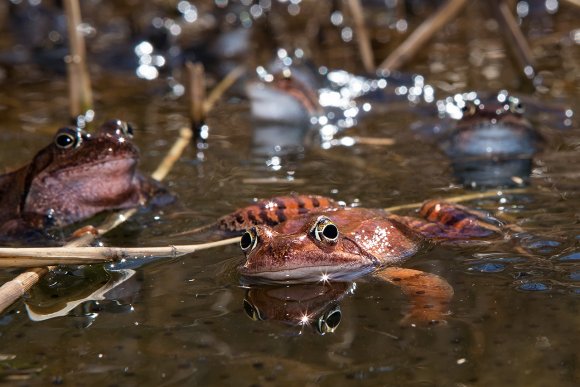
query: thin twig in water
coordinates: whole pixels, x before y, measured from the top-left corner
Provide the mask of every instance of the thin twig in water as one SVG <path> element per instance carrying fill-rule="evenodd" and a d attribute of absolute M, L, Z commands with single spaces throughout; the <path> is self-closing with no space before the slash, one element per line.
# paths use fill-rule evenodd
<path fill-rule="evenodd" d="M 471 200 L 495 197 L 500 197 L 504 195 L 510 195 L 523 193 L 527 192 L 527 188 L 515 188 L 517 189 L 495 190 L 475 193 L 455 196 L 443 199 L 446 201 L 457 203 Z M 417 203 L 412 203 L 389 207 L 384 209 L 384 210 L 389 212 L 393 212 L 405 209 L 409 209 L 418 208 L 422 206 L 423 202 L 415 202 Z"/>
<path fill-rule="evenodd" d="M 500 26 L 507 36 L 508 38 L 509 45 L 523 72 L 525 77 L 529 79 L 533 78 L 535 75 L 535 66 L 532 52 L 515 18 L 511 13 L 507 3 L 502 0 L 494 0 L 490 3 L 494 11 Z"/>
<path fill-rule="evenodd" d="M 64 0 L 64 6 L 67 17 L 69 45 L 69 54 L 65 59 L 67 64 L 70 105 L 70 110 L 71 118 L 74 124 L 78 124 L 79 118 L 84 116 L 93 106 L 93 102 L 90 78 L 88 72 L 86 56 L 86 50 L 84 38 L 81 28 L 82 23 L 79 4 L 78 0 Z"/>
<path fill-rule="evenodd" d="M 170 171 L 173 166 L 180 157 L 184 150 L 188 145 L 192 137 L 192 133 L 191 129 L 183 127 L 180 131 L 180 135 L 172 147 L 167 154 L 158 167 L 151 175 L 152 178 L 158 181 L 160 181 L 164 179 Z"/>
<path fill-rule="evenodd" d="M 263 178 L 246 178 L 242 179 L 242 184 L 281 184 L 298 185 L 305 184 L 305 179 L 298 178 L 294 178 L 290 179 L 289 178 L 269 177 L 265 177 Z"/>
<path fill-rule="evenodd" d="M 188 83 L 188 89 L 190 108 L 189 107 L 191 123 L 193 130 L 197 132 L 206 120 L 206 113 L 203 106 L 205 98 L 206 89 L 205 78 L 205 73 L 203 65 L 200 63 L 195 63 L 187 62 L 186 65 Z"/>
<path fill-rule="evenodd" d="M 235 68 L 214 87 L 209 94 L 204 103 L 204 110 L 207 115 L 213 108 L 215 104 L 221 97 L 245 72 L 245 67 L 241 65 Z"/>
<path fill-rule="evenodd" d="M 380 64 L 379 69 L 385 71 L 394 71 L 399 69 L 415 55 L 433 36 L 439 30 L 459 13 L 464 7 L 467 1 L 465 0 L 449 0 L 442 8 L 424 22 L 396 49 Z"/>
<path fill-rule="evenodd" d="M 102 263 L 127 259 L 135 259 L 151 257 L 166 258 L 170 259 L 203 250 L 233 244 L 239 242 L 239 237 L 206 243 L 189 245 L 177 245 L 162 247 L 141 247 L 129 248 L 107 247 L 74 247 L 70 246 L 46 248 L 0 248 L 0 267 L 33 267 L 43 265 L 80 265 Z"/>
<path fill-rule="evenodd" d="M 368 31 L 365 24 L 364 15 L 360 0 L 348 0 L 349 7 L 353 18 L 355 30 L 355 34 L 357 38 L 358 45 L 365 70 L 369 74 L 375 71 L 374 57 L 371 45 Z"/>
<path fill-rule="evenodd" d="M 391 146 L 395 144 L 395 140 L 391 138 L 368 137 L 354 136 L 356 137 L 352 137 L 357 144 L 375 146 Z"/>
<path fill-rule="evenodd" d="M 21 297 L 45 275 L 50 271 L 54 270 L 55 266 L 49 266 L 47 267 L 30 269 L 11 280 L 0 287 L 0 313 L 2 313 L 17 300 Z M 110 217 L 102 224 L 98 226 L 96 234 L 86 234 L 68 243 L 65 247 L 70 248 L 81 246 L 85 246 L 91 243 L 97 235 L 102 235 L 118 226 L 133 215 L 137 209 L 130 209 L 116 214 L 115 216 Z M 191 136 L 191 132 L 182 130 L 180 135 L 185 137 L 180 137 L 171 149 L 166 157 L 174 162 L 178 159 L 179 153 L 186 147 Z M 174 165 L 164 159 L 158 168 L 152 175 L 158 180 L 162 180 Z M 49 262 L 44 263 L 49 265 Z"/>

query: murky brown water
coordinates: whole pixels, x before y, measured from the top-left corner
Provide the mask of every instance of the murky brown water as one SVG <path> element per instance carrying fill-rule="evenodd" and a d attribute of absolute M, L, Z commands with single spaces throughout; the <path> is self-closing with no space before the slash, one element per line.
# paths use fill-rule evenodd
<path fill-rule="evenodd" d="M 405 266 L 444 276 L 455 290 L 448 324 L 436 327 L 402 327 L 399 323 L 407 304 L 397 288 L 371 278 L 357 281 L 355 290 L 341 299 L 342 322 L 334 334 L 318 335 L 312 327 L 292 326 L 272 321 L 253 321 L 245 315 L 243 301 L 245 294 L 234 267 L 243 259 L 237 246 L 217 248 L 169 261 L 157 261 L 109 272 L 101 267 L 56 272 L 47 278 L 0 319 L 0 381 L 15 385 L 43 385 L 63 382 L 70 385 L 302 385 L 306 384 L 341 385 L 354 381 L 371 385 L 490 385 L 572 386 L 580 384 L 580 173 L 580 131 L 577 125 L 563 132 L 549 129 L 557 124 L 538 116 L 535 122 L 549 134 L 548 148 L 536 158 L 530 186 L 522 193 L 468 202 L 472 206 L 507 214 L 529 233 L 518 240 L 534 255 L 530 257 L 514 251 L 512 243 L 497 242 L 461 248 L 433 248 L 409 260 Z M 312 147 L 299 156 L 283 158 L 279 171 L 267 166 L 266 158 L 252 155 L 252 128 L 248 102 L 230 99 L 219 104 L 207 120 L 212 133 L 203 163 L 197 160 L 194 149 L 189 149 L 167 178 L 167 186 L 179 196 L 179 204 L 163 209 L 143 212 L 103 238 L 104 244 L 129 246 L 182 244 L 204 239 L 172 235 L 212 221 L 255 198 L 297 192 L 327 195 L 366 207 L 385 207 L 468 192 L 456 184 L 448 160 L 433 145 L 418 141 L 409 128 L 419 120 L 412 110 L 380 114 L 363 119 L 349 134 L 394 138 L 398 144 L 393 147 L 360 145 L 323 150 Z M 519 80 L 496 28 L 477 3 L 468 7 L 462 19 L 451 24 L 406 70 L 423 74 L 426 80 L 437 87 L 438 98 L 468 90 L 495 91 L 501 87 L 526 96 L 529 88 Z M 7 70 L 0 80 L 1 166 L 7 168 L 29 160 L 38 148 L 49 142 L 55 128 L 68 121 L 66 78 L 33 66 Z M 142 150 L 142 171 L 153 171 L 187 120 L 184 100 L 167 97 L 163 81 L 144 81 L 119 72 L 94 74 L 98 120 L 116 116 L 136 124 L 136 140 Z M 578 111 L 580 91 L 579 9 L 562 1 L 556 14 L 524 19 L 523 26 L 543 71 L 532 97 L 539 102 L 564 104 Z M 316 54 L 331 67 L 350 57 L 347 70 L 362 72 L 354 41 L 334 50 L 326 46 Z M 246 183 L 247 178 L 290 177 L 295 181 L 262 184 Z M 71 302 L 89 297 L 94 300 L 71 305 L 69 313 L 45 319 Z M 10 280 L 17 271 L 1 270 L 0 281 Z M 99 288 L 118 283 L 102 300 Z M 384 57 L 392 42 L 376 50 L 377 57 Z"/>

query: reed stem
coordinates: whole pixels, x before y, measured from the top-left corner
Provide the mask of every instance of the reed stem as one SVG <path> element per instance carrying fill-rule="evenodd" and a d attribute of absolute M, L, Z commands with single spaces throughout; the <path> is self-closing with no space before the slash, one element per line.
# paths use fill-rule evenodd
<path fill-rule="evenodd" d="M 74 125 L 80 125 L 84 127 L 88 120 L 93 119 L 86 114 L 93 109 L 93 100 L 90 77 L 88 71 L 86 50 L 84 36 L 81 28 L 82 24 L 80 9 L 78 0 L 64 0 L 64 6 L 67 18 L 67 25 L 69 45 L 69 54 L 64 58 L 67 65 L 70 103 L 70 115 Z"/>
<path fill-rule="evenodd" d="M 206 116 L 204 108 L 204 104 L 206 92 L 205 73 L 204 66 L 200 63 L 195 63 L 187 62 L 186 67 L 189 103 L 190 120 L 196 141 L 200 139 L 200 133 L 201 128 L 205 122 Z"/>
<path fill-rule="evenodd" d="M 379 69 L 386 72 L 391 72 L 399 69 L 411 59 L 412 59 L 419 50 L 432 38 L 435 33 L 441 29 L 454 18 L 455 18 L 468 2 L 465 0 L 449 0 L 446 4 L 441 7 L 438 11 L 424 22 L 399 46 L 380 64 Z"/>
<path fill-rule="evenodd" d="M 533 55 L 524 35 L 519 27 L 518 23 L 510 11 L 508 4 L 503 0 L 493 0 L 490 4 L 494 11 L 496 17 L 502 30 L 508 39 L 508 46 L 512 51 L 524 75 L 528 79 L 532 79 L 535 75 L 535 65 Z"/>
<path fill-rule="evenodd" d="M 365 23 L 363 10 L 361 5 L 360 0 L 348 0 L 350 11 L 354 21 L 355 33 L 357 39 L 358 45 L 365 71 L 369 74 L 374 73 L 375 71 L 374 57 L 370 40 L 370 37 Z"/>
<path fill-rule="evenodd" d="M 114 247 L 78 247 L 70 246 L 45 248 L 0 248 L 0 267 L 34 267 L 44 265 L 80 265 L 102 263 L 114 261 L 152 257 L 165 258 L 174 258 L 199 251 L 231 244 L 239 242 L 239 236 L 219 241 L 189 245 L 179 245 L 160 247 L 136 247 L 132 248 Z"/>

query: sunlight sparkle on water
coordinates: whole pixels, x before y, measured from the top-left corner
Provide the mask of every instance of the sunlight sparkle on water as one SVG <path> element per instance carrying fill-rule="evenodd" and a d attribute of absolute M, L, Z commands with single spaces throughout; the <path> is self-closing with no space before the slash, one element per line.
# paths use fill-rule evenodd
<path fill-rule="evenodd" d="M 306 326 L 306 325 L 310 325 L 311 320 L 311 316 L 309 315 L 307 311 L 300 316 L 299 321 L 299 325 Z"/>

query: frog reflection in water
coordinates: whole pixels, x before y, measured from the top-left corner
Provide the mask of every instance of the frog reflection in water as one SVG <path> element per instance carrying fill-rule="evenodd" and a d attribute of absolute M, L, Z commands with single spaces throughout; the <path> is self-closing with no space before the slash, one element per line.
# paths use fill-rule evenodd
<path fill-rule="evenodd" d="M 124 122 L 117 120 L 112 120 L 103 124 L 95 135 L 91 135 L 78 128 L 63 128 L 57 131 L 52 143 L 37 153 L 31 163 L 13 172 L 0 176 L 0 197 L 2 201 L 0 208 L 0 238 L 9 239 L 17 238 L 38 230 L 53 226 L 61 227 L 90 217 L 104 210 L 134 207 L 142 204 L 160 189 L 155 183 L 140 175 L 136 170 L 139 157 L 138 151 L 131 141 L 132 128 Z"/>
<path fill-rule="evenodd" d="M 410 299 L 410 307 L 405 322 L 427 322 L 443 320 L 453 293 L 451 286 L 443 279 L 436 275 L 399 267 L 408 258 L 417 252 L 425 241 L 442 243 L 471 239 L 487 238 L 501 234 L 501 223 L 484 214 L 461 206 L 434 200 L 426 202 L 419 212 L 423 219 L 394 215 L 381 210 L 358 208 L 323 208 L 307 206 L 313 199 L 318 203 L 324 198 L 304 196 L 295 196 L 264 201 L 236 212 L 223 220 L 237 219 L 240 224 L 251 218 L 256 222 L 266 223 L 253 226 L 244 233 L 240 242 L 247 261 L 238 269 L 246 282 L 253 283 L 297 283 L 341 281 L 348 281 L 370 272 L 383 279 L 400 287 L 405 295 Z M 290 218 L 281 207 L 298 209 L 303 214 Z M 289 205 L 285 202 L 295 200 L 300 205 Z M 285 220 L 278 225 L 268 226 L 277 220 Z M 324 199 L 332 206 L 333 202 L 329 199 Z"/>
<path fill-rule="evenodd" d="M 337 329 L 342 319 L 342 313 L 339 303 L 344 296 L 354 292 L 355 284 L 350 284 L 346 282 L 335 282 L 331 284 L 316 283 L 300 284 L 289 286 L 284 285 L 264 286 L 256 286 L 248 288 L 243 303 L 243 308 L 248 317 L 255 321 L 267 320 L 280 322 L 294 326 L 304 327 L 308 326 L 314 328 L 317 333 L 321 334 L 332 333 Z"/>

